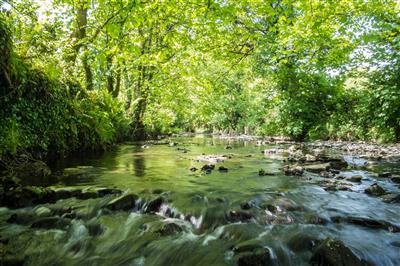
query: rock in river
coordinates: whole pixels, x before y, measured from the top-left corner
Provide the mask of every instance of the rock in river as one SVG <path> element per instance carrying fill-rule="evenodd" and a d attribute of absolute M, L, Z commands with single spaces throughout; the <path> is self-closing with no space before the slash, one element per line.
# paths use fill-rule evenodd
<path fill-rule="evenodd" d="M 104 208 L 115 211 L 123 210 L 127 211 L 133 209 L 135 206 L 136 201 L 138 198 L 138 196 L 134 194 L 125 194 L 127 195 L 123 195 L 114 199 L 104 206 Z"/>
<path fill-rule="evenodd" d="M 376 183 L 375 183 L 372 185 L 366 189 L 365 188 L 365 193 L 369 194 L 370 195 L 376 196 L 380 196 L 386 193 L 386 191 L 380 186 Z"/>
<path fill-rule="evenodd" d="M 344 243 L 337 239 L 327 238 L 316 248 L 310 260 L 311 265 L 320 266 L 334 266 L 338 265 L 343 266 L 366 266 L 370 264 L 365 261 L 361 259 L 355 254 L 353 253 L 351 249 L 344 245 Z"/>

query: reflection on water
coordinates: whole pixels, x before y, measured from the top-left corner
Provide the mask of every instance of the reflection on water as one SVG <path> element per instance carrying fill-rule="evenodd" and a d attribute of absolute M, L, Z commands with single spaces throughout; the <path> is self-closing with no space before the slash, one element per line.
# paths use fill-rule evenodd
<path fill-rule="evenodd" d="M 328 192 L 309 182 L 308 178 L 315 178 L 315 174 L 307 174 L 303 178 L 283 176 L 281 169 L 283 163 L 279 157 L 266 156 L 260 151 L 277 146 L 257 147 L 254 142 L 232 141 L 198 137 L 197 138 L 175 139 L 179 146 L 151 145 L 147 149 L 139 145 L 122 145 L 100 156 L 67 159 L 57 169 L 64 169 L 63 174 L 51 183 L 57 187 L 74 186 L 116 187 L 140 195 L 143 204 L 161 195 L 166 201 L 156 215 L 133 212 L 102 213 L 99 208 L 108 198 L 81 201 L 74 199 L 62 200 L 49 207 L 56 208 L 71 206 L 84 219 L 74 218 L 69 228 L 60 230 L 35 230 L 19 225 L 11 225 L 5 222 L 10 212 L 4 209 L 0 213 L 0 229 L 3 234 L 15 236 L 15 244 L 23 254 L 27 254 L 26 265 L 68 265 L 236 265 L 237 256 L 232 248 L 237 245 L 246 243 L 267 248 L 272 256 L 274 265 L 309 265 L 310 245 L 329 236 L 342 240 L 358 256 L 376 265 L 400 265 L 400 233 L 392 233 L 387 230 L 370 228 L 347 223 L 330 223 L 331 217 L 362 217 L 381 220 L 400 226 L 400 204 L 389 204 L 363 193 L 365 188 L 375 182 L 379 182 L 389 191 L 398 193 L 399 189 L 396 185 L 386 181 L 376 180 L 376 176 L 363 169 L 359 169 L 343 172 L 344 177 L 355 173 L 363 177 L 362 183 L 352 186 L 353 191 L 340 191 Z M 213 171 L 208 174 L 198 171 L 189 171 L 193 167 L 199 168 L 207 163 L 196 160 L 203 154 L 216 154 L 230 156 L 223 162 L 217 162 L 216 167 L 223 166 L 228 168 L 228 172 Z M 251 214 L 252 218 L 240 217 L 243 208 Z M 259 176 L 258 172 L 262 168 L 271 175 Z M 364 163 L 345 157 L 358 166 Z M 390 165 L 390 170 L 399 169 L 399 165 Z M 102 230 L 94 230 L 98 224 Z"/>

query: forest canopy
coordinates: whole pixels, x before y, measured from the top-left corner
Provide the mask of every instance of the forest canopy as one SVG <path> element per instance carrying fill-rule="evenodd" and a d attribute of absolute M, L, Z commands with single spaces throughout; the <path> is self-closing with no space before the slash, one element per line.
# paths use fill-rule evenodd
<path fill-rule="evenodd" d="M 69 150 L 106 145 L 122 139 L 141 139 L 162 134 L 193 131 L 235 133 L 273 136 L 282 135 L 298 140 L 333 139 L 391 142 L 400 140 L 400 2 L 393 0 L 343 0 L 339 1 L 313 0 L 288 1 L 236 0 L 143 1 L 123 0 L 15 0 L 1 1 L 0 24 L 0 51 L 1 55 L 0 78 L 0 147 L 1 153 L 15 153 L 18 149 Z"/>

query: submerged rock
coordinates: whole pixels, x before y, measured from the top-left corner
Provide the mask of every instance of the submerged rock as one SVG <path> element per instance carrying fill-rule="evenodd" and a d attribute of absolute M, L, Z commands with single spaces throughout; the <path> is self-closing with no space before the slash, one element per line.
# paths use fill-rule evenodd
<path fill-rule="evenodd" d="M 369 194 L 370 195 L 376 196 L 380 196 L 386 193 L 386 191 L 380 186 L 376 183 L 375 183 L 372 185 L 366 189 L 365 188 L 365 193 Z"/>
<path fill-rule="evenodd" d="M 47 218 L 42 218 L 32 223 L 31 228 L 51 229 L 65 229 L 70 225 L 71 221 L 70 219 L 58 217 L 45 217 Z"/>
<path fill-rule="evenodd" d="M 238 259 L 237 260 L 238 266 L 261 266 L 270 265 L 272 261 L 271 255 L 269 249 L 263 247 L 259 247 L 249 251 L 240 253 L 237 255 Z"/>
<path fill-rule="evenodd" d="M 357 182 L 357 183 L 361 182 L 362 178 L 362 176 L 358 175 L 354 175 L 356 176 L 352 176 L 346 179 L 348 181 L 353 182 Z"/>
<path fill-rule="evenodd" d="M 162 225 L 161 228 L 156 231 L 156 233 L 160 234 L 162 236 L 172 235 L 183 231 L 183 228 L 179 225 L 173 222 L 169 222 Z"/>
<path fill-rule="evenodd" d="M 391 178 L 391 181 L 395 183 L 400 184 L 400 176 L 395 176 Z"/>
<path fill-rule="evenodd" d="M 209 173 L 213 170 L 215 169 L 215 165 L 211 164 L 205 164 L 207 165 L 203 165 L 201 169 L 203 171 L 207 173 Z"/>
<path fill-rule="evenodd" d="M 320 266 L 335 266 L 339 265 L 344 266 L 366 266 L 370 264 L 365 261 L 361 259 L 349 248 L 343 244 L 340 240 L 329 238 L 327 238 L 319 245 L 317 247 L 314 251 L 310 260 L 311 265 Z"/>
<path fill-rule="evenodd" d="M 164 202 L 164 198 L 162 197 L 157 197 L 156 199 L 149 201 L 146 207 L 145 208 L 145 213 L 154 213 L 159 211 L 161 206 Z"/>
<path fill-rule="evenodd" d="M 260 169 L 258 173 L 259 176 L 273 176 L 276 174 L 266 172 L 264 169 Z"/>
<path fill-rule="evenodd" d="M 387 230 L 391 232 L 400 232 L 400 227 L 385 221 L 373 219 L 362 217 L 354 217 L 350 216 L 346 217 L 342 217 L 336 216 L 337 217 L 332 217 L 331 220 L 336 223 L 343 222 L 345 222 L 365 227 L 376 229 L 382 229 Z"/>
<path fill-rule="evenodd" d="M 134 194 L 126 194 L 114 199 L 104 206 L 105 209 L 108 209 L 114 211 L 118 211 L 122 210 L 127 211 L 133 209 L 135 206 L 136 201 L 138 198 L 138 196 Z"/>
<path fill-rule="evenodd" d="M 43 178 L 48 176 L 51 175 L 51 171 L 49 167 L 42 161 L 36 160 L 37 161 L 30 162 L 26 162 L 17 168 L 17 172 L 16 173 L 17 177 L 22 178 Z"/>
<path fill-rule="evenodd" d="M 300 167 L 301 166 L 296 166 L 292 167 L 288 165 L 287 165 L 283 167 L 283 172 L 284 170 L 285 175 L 292 176 L 302 176 L 304 171 L 304 168 Z"/>
<path fill-rule="evenodd" d="M 228 168 L 224 167 L 225 166 L 220 166 L 218 169 L 219 172 L 228 172 Z"/>
<path fill-rule="evenodd" d="M 378 177 L 383 178 L 388 178 L 392 176 L 393 175 L 389 172 L 381 172 L 383 173 L 379 173 L 378 176 Z"/>
<path fill-rule="evenodd" d="M 383 201 L 383 202 L 388 203 L 400 203 L 400 194 L 390 193 L 391 194 L 386 194 L 381 196 L 381 197 Z"/>
<path fill-rule="evenodd" d="M 39 207 L 35 209 L 35 214 L 39 217 L 46 217 L 50 216 L 52 212 L 51 211 L 49 208 L 45 207 L 41 206 L 43 207 Z"/>
<path fill-rule="evenodd" d="M 228 213 L 228 220 L 231 222 L 247 222 L 253 218 L 254 217 L 250 212 L 246 211 L 237 210 L 233 210 Z"/>

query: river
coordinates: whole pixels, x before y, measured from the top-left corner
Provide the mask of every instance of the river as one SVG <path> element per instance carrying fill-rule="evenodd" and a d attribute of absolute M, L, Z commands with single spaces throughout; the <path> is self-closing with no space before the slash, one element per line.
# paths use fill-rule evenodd
<path fill-rule="evenodd" d="M 97 156 L 83 154 L 58 162 L 53 169 L 55 175 L 46 180 L 29 180 L 25 182 L 57 188 L 115 188 L 138 196 L 136 207 L 126 211 L 104 211 L 101 207 L 115 195 L 91 199 L 66 198 L 56 202 L 14 210 L 0 207 L 0 230 L 2 237 L 9 239 L 7 244 L 23 256 L 25 265 L 237 265 L 241 254 L 251 251 L 255 247 L 268 251 L 269 265 L 309 265 L 314 247 L 326 238 L 333 238 L 341 241 L 359 258 L 372 265 L 400 265 L 400 232 L 354 222 L 354 217 L 382 221 L 395 226 L 400 226 L 400 203 L 385 203 L 381 198 L 365 194 L 364 190 L 376 182 L 391 193 L 399 193 L 399 186 L 388 179 L 377 177 L 377 172 L 387 171 L 400 173 L 400 162 L 376 162 L 372 169 L 355 163 L 340 173 L 343 177 L 361 176 L 361 182 L 349 183 L 351 189 L 327 191 L 317 182 L 326 179 L 317 174 L 305 171 L 302 177 L 284 175 L 282 168 L 286 162 L 277 154 L 265 154 L 261 152 L 266 149 L 288 148 L 289 144 L 255 145 L 255 141 L 240 141 L 199 136 L 195 137 L 171 139 L 178 145 L 124 144 Z M 40 206 L 55 210 L 69 207 L 82 214 L 72 218 L 68 226 L 61 228 L 35 228 L 30 225 L 7 222 L 11 214 L 35 212 Z M 205 157 L 218 160 L 213 171 L 200 171 L 207 162 L 201 161 L 206 155 L 217 155 L 225 157 Z M 161 197 L 162 203 L 155 212 L 146 212 L 145 208 L 150 201 Z M 264 169 L 268 174 L 260 176 L 259 169 Z M 353 162 L 358 158 L 348 156 Z M 221 165 L 229 170 L 219 169 Z"/>

